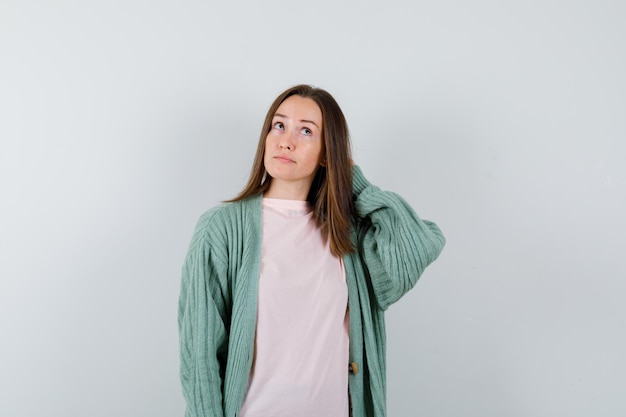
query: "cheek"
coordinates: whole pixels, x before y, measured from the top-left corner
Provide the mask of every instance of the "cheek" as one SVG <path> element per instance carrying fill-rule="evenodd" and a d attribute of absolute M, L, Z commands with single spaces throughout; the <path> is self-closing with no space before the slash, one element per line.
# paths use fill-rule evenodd
<path fill-rule="evenodd" d="M 324 154 L 323 147 L 321 142 L 322 141 L 318 142 L 316 149 L 316 153 L 318 161 L 320 161 L 324 158 Z"/>
<path fill-rule="evenodd" d="M 266 137 L 264 147 L 264 155 L 267 156 L 272 143 L 271 136 L 269 133 Z"/>
<path fill-rule="evenodd" d="M 279 143 L 280 139 L 279 135 L 271 131 L 266 135 L 265 142 L 265 147 L 266 151 L 269 149 L 273 149 L 277 147 Z"/>
<path fill-rule="evenodd" d="M 315 165 L 317 166 L 322 159 L 322 151 L 320 146 L 316 146 L 311 149 L 310 149 L 308 154 L 308 158 L 307 158 L 310 164 Z"/>

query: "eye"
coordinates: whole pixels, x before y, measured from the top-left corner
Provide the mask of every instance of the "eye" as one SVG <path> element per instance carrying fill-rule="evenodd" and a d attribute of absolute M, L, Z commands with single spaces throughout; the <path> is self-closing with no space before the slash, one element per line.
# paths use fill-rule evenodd
<path fill-rule="evenodd" d="M 281 122 L 276 122 L 273 124 L 273 128 L 279 130 L 284 130 L 284 124 Z"/>
<path fill-rule="evenodd" d="M 311 136 L 313 134 L 312 130 L 306 127 L 305 127 L 301 129 L 301 133 L 307 136 Z"/>

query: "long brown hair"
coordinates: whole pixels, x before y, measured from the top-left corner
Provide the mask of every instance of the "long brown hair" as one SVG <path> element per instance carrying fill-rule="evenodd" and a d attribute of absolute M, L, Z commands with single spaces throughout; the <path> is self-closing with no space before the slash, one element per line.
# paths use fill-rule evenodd
<path fill-rule="evenodd" d="M 272 120 L 279 106 L 288 98 L 295 95 L 311 99 L 319 106 L 322 114 L 323 165 L 318 168 L 306 200 L 311 204 L 317 224 L 324 239 L 330 239 L 330 250 L 337 257 L 354 251 L 354 245 L 349 234 L 353 220 L 356 219 L 352 193 L 352 164 L 349 131 L 344 115 L 335 99 L 325 90 L 307 85 L 297 85 L 286 90 L 277 97 L 270 107 L 265 118 L 250 176 L 247 184 L 241 193 L 231 201 L 236 201 L 265 192 L 269 189 L 271 178 L 264 165 L 265 144 L 267 135 L 270 131 Z"/>

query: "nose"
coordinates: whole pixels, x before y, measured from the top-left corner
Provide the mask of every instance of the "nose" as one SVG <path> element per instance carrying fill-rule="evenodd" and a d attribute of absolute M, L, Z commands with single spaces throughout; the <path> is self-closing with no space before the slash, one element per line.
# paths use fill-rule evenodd
<path fill-rule="evenodd" d="M 283 134 L 279 143 L 279 148 L 282 150 L 290 150 L 290 151 L 295 149 L 295 135 L 297 135 L 293 132 L 291 133 Z"/>

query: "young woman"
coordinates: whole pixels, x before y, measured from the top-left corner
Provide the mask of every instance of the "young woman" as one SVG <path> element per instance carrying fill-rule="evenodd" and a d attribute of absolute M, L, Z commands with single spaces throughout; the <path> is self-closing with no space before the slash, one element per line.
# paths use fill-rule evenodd
<path fill-rule="evenodd" d="M 206 212 L 199 220 L 183 268 L 179 308 L 181 379 L 189 417 L 348 417 L 385 416 L 385 334 L 384 311 L 415 285 L 426 266 L 435 260 L 446 243 L 437 225 L 419 218 L 403 198 L 369 184 L 358 166 L 352 164 L 348 128 L 342 112 L 332 95 L 321 89 L 299 84 L 278 96 L 266 115 L 249 181 L 238 197 Z"/>

